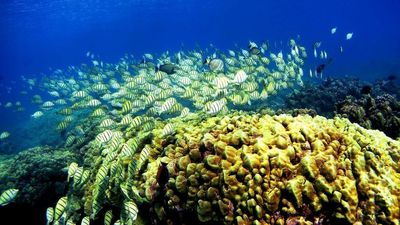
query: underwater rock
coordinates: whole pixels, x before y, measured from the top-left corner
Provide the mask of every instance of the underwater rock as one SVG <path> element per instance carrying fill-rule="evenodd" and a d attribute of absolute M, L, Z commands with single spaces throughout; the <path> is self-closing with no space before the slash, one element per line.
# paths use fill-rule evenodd
<path fill-rule="evenodd" d="M 379 130 L 383 132 L 387 135 L 393 138 L 400 138 L 400 101 L 397 101 L 393 96 L 386 94 L 375 97 L 371 97 L 370 95 L 365 95 L 362 97 L 357 99 L 353 97 L 349 96 L 342 101 L 336 104 L 337 111 L 336 112 L 339 116 L 348 118 L 351 121 L 357 123 L 366 128 L 371 129 L 375 129 Z"/>
<path fill-rule="evenodd" d="M 12 221 L 16 224 L 28 224 L 34 221 L 38 224 L 45 224 L 43 213 L 49 205 L 56 203 L 58 198 L 64 195 L 68 189 L 67 176 L 66 168 L 70 162 L 77 161 L 76 154 L 66 149 L 59 149 L 46 146 L 42 146 L 25 150 L 15 155 L 0 163 L 0 191 L 12 188 L 18 188 L 19 192 L 14 202 L 5 207 L 0 210 L 0 215 L 4 221 Z M 23 213 L 22 217 L 15 218 L 15 212 Z"/>
<path fill-rule="evenodd" d="M 83 192 L 69 189 L 66 214 L 78 221 L 86 215 L 80 214 L 79 207 L 72 209 L 71 205 L 84 206 L 88 216 L 91 213 L 93 220 L 101 220 L 102 211 L 113 209 L 114 213 L 120 213 L 121 221 L 129 222 L 129 218 L 125 218 L 121 210 L 124 202 L 133 201 L 139 208 L 138 218 L 143 219 L 148 218 L 156 224 L 170 223 L 175 224 L 194 222 L 198 223 L 251 224 L 312 224 L 316 221 L 321 224 L 396 224 L 400 215 L 399 210 L 400 144 L 377 131 L 367 130 L 342 118 L 329 119 L 319 116 L 300 115 L 296 117 L 285 115 L 273 116 L 239 112 L 220 117 L 213 117 L 202 119 L 198 117 L 189 120 L 172 119 L 167 122 L 175 126 L 175 133 L 168 137 L 161 137 L 165 122 L 157 121 L 150 139 L 141 139 L 142 132 L 137 132 L 138 140 L 151 151 L 141 169 L 133 167 L 119 160 L 103 161 L 101 154 L 96 156 L 96 150 L 88 151 L 87 157 L 97 159 L 93 163 L 84 165 L 84 170 L 90 171 L 90 178 Z M 106 183 L 96 178 L 101 168 L 110 168 L 104 174 Z M 138 152 L 132 157 L 132 161 L 142 161 Z M 232 123 L 234 127 L 226 130 L 227 125 Z M 169 139 L 167 145 L 163 138 Z M 108 144 L 100 148 L 109 148 Z"/>
<path fill-rule="evenodd" d="M 338 102 L 344 100 L 346 96 L 350 95 L 357 98 L 361 97 L 361 90 L 363 86 L 368 85 L 368 83 L 360 80 L 356 78 L 348 77 L 343 78 L 339 79 L 329 77 L 321 83 L 307 83 L 302 87 L 289 94 L 289 95 L 285 100 L 286 105 L 285 106 L 286 110 L 300 109 L 304 108 L 309 110 L 314 111 L 319 115 L 330 117 L 334 116 L 335 106 L 333 103 Z"/>
<path fill-rule="evenodd" d="M 3 164 L 0 176 L 0 190 L 4 190 L 11 187 L 17 187 L 20 191 L 19 195 L 16 201 L 19 204 L 23 204 L 34 205 L 39 203 L 48 202 L 51 197 L 60 196 L 65 192 L 67 185 L 66 181 L 67 175 L 66 171 L 63 170 L 68 164 L 70 162 L 76 161 L 76 155 L 65 149 L 56 149 L 46 146 L 24 150 Z"/>

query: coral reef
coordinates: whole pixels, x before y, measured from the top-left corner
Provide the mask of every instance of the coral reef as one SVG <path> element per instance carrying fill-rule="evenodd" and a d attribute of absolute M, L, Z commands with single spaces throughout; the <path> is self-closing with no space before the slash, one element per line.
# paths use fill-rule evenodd
<path fill-rule="evenodd" d="M 66 192 L 66 172 L 62 170 L 68 165 L 68 162 L 76 161 L 77 160 L 75 155 L 66 149 L 56 149 L 44 146 L 45 147 L 37 147 L 21 152 L 15 156 L 11 157 L 1 163 L 0 180 L 0 190 L 5 190 L 9 188 L 18 188 L 20 191 L 16 200 L 16 204 L 27 205 L 48 204 L 54 202 L 54 199 Z"/>
<path fill-rule="evenodd" d="M 371 129 L 376 129 L 382 131 L 387 135 L 393 138 L 400 138 L 400 102 L 395 99 L 392 95 L 384 94 L 374 98 L 369 95 L 365 95 L 361 98 L 357 99 L 351 96 L 349 96 L 344 100 L 336 104 L 337 111 L 335 112 L 339 115 L 343 117 L 349 118 L 350 121 L 357 123 L 366 128 Z"/>
<path fill-rule="evenodd" d="M 356 78 L 347 77 L 339 79 L 329 77 L 326 80 L 319 84 L 317 83 L 306 83 L 303 87 L 296 90 L 288 96 L 285 100 L 286 104 L 285 108 L 291 109 L 296 108 L 308 108 L 316 111 L 320 115 L 331 117 L 334 115 L 335 107 L 335 103 L 344 100 L 346 96 L 350 95 L 356 98 L 361 97 L 361 88 L 369 84 Z"/>
<path fill-rule="evenodd" d="M 92 220 L 103 221 L 104 216 L 124 223 L 132 225 L 137 216 L 138 220 L 149 220 L 155 224 L 213 223 L 236 224 L 399 224 L 400 210 L 400 144 L 378 131 L 367 130 L 342 118 L 327 119 L 319 116 L 300 115 L 296 117 L 285 115 L 273 116 L 238 112 L 224 116 L 207 118 L 202 115 L 194 114 L 184 119 L 171 119 L 167 123 L 157 120 L 150 121 L 155 129 L 145 129 L 144 125 L 128 131 L 108 131 L 88 144 L 85 161 L 80 167 L 76 163 L 70 166 L 70 189 L 67 195 L 60 200 L 56 207 L 56 217 L 76 222 L 89 215 Z M 164 133 L 166 126 L 171 132 Z"/>

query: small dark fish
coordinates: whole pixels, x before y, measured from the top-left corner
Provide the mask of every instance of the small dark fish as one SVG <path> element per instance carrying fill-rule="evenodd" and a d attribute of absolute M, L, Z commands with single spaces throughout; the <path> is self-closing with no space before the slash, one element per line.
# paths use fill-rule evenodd
<path fill-rule="evenodd" d="M 372 90 L 372 87 L 369 85 L 364 85 L 361 90 L 361 94 L 362 94 L 366 95 L 371 94 Z"/>
<path fill-rule="evenodd" d="M 390 74 L 387 78 L 387 80 L 392 81 L 396 80 L 397 78 L 398 77 L 394 74 Z M 0 79 L 1 81 L 1 76 Z"/>
<path fill-rule="evenodd" d="M 252 55 L 260 55 L 261 53 L 260 49 L 257 48 L 257 47 L 253 47 L 249 49 L 249 53 Z"/>
<path fill-rule="evenodd" d="M 326 66 L 325 64 L 320 64 L 316 69 L 317 74 L 323 73 L 321 72 L 324 70 Z"/>
<path fill-rule="evenodd" d="M 334 59 L 330 57 L 330 59 L 329 57 L 326 63 L 323 63 L 318 66 L 317 65 L 316 72 L 317 74 L 321 74 L 326 67 L 326 65 L 331 64 L 333 60 Z"/>
<path fill-rule="evenodd" d="M 179 67 L 171 63 L 164 63 L 166 64 L 158 65 L 157 65 L 155 69 L 157 71 L 155 72 L 160 71 L 164 72 L 168 74 L 172 74 L 176 73 L 176 71 Z"/>
<path fill-rule="evenodd" d="M 164 188 L 164 187 L 167 183 L 169 179 L 169 173 L 167 168 L 167 164 L 162 162 L 158 169 L 156 177 L 156 179 L 160 187 Z"/>

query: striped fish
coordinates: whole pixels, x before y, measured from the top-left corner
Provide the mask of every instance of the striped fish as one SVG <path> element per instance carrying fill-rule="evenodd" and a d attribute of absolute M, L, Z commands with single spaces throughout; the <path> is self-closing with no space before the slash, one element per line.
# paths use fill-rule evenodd
<path fill-rule="evenodd" d="M 97 135 L 95 140 L 100 143 L 105 143 L 109 141 L 112 137 L 113 136 L 113 132 L 110 130 L 106 130 L 101 133 Z"/>
<path fill-rule="evenodd" d="M 234 83 L 239 84 L 244 83 L 242 82 L 246 81 L 247 77 L 247 75 L 243 70 L 239 70 L 235 75 L 234 79 L 233 80 Z"/>
<path fill-rule="evenodd" d="M 72 145 L 76 138 L 74 135 L 69 135 L 71 136 L 68 136 L 66 140 L 65 145 L 67 147 L 71 145 Z"/>
<path fill-rule="evenodd" d="M 108 144 L 110 150 L 113 151 L 117 149 L 121 143 L 121 138 L 117 138 L 114 136 L 111 140 L 109 144 L 109 146 Z"/>
<path fill-rule="evenodd" d="M 88 108 L 89 107 L 95 107 L 100 105 L 102 103 L 100 101 L 96 99 L 93 99 L 91 100 L 87 103 Z"/>
<path fill-rule="evenodd" d="M 217 89 L 224 89 L 228 87 L 229 83 L 229 82 L 228 78 L 224 77 L 218 77 L 214 79 L 214 85 L 215 85 Z"/>
<path fill-rule="evenodd" d="M 93 117 L 95 117 L 104 116 L 105 114 L 104 110 L 102 108 L 98 108 L 96 109 L 95 109 L 91 115 Z"/>
<path fill-rule="evenodd" d="M 87 93 L 86 91 L 77 91 L 75 92 L 74 92 L 72 96 L 76 98 L 83 98 L 89 95 Z"/>
<path fill-rule="evenodd" d="M 47 101 L 43 103 L 42 107 L 45 108 L 50 108 L 54 106 L 54 102 L 53 104 L 51 101 Z"/>
<path fill-rule="evenodd" d="M 104 120 L 100 123 L 99 127 L 100 126 L 102 128 L 107 128 L 113 126 L 115 123 L 112 119 L 108 118 Z"/>
<path fill-rule="evenodd" d="M 63 99 L 59 99 L 54 102 L 58 105 L 64 105 L 68 103 Z"/>
<path fill-rule="evenodd" d="M 235 59 L 233 58 L 226 58 L 225 60 L 228 65 L 234 65 L 235 63 Z"/>
<path fill-rule="evenodd" d="M 85 138 L 84 137 L 80 137 L 76 139 L 76 145 L 79 146 L 85 142 Z"/>
<path fill-rule="evenodd" d="M 124 209 L 126 216 L 127 214 L 128 220 L 129 218 L 132 222 L 136 220 L 137 219 L 138 209 L 136 204 L 133 201 L 129 201 L 124 203 Z"/>
<path fill-rule="evenodd" d="M 61 197 L 58 201 L 55 208 L 54 219 L 55 221 L 59 221 L 59 220 L 64 212 L 65 208 L 67 204 L 67 197 Z"/>
<path fill-rule="evenodd" d="M 245 91 L 246 90 L 248 92 L 252 92 L 258 89 L 258 84 L 255 82 L 250 82 L 248 83 L 243 83 L 243 85 L 242 85 Z"/>
<path fill-rule="evenodd" d="M 79 185 L 83 185 L 84 184 L 88 181 L 90 173 L 90 171 L 88 170 L 84 170 L 83 172 L 80 180 Z"/>
<path fill-rule="evenodd" d="M 66 225 L 76 225 L 76 224 L 71 218 L 67 220 L 65 224 Z"/>
<path fill-rule="evenodd" d="M 92 203 L 92 212 L 91 216 L 93 220 L 94 219 L 99 211 L 102 209 L 102 206 L 99 201 L 95 200 Z"/>
<path fill-rule="evenodd" d="M 150 156 L 151 147 L 148 145 L 146 145 L 142 150 L 139 157 L 140 163 L 144 163 L 148 158 L 149 154 Z"/>
<path fill-rule="evenodd" d="M 67 180 L 68 182 L 70 178 L 73 177 L 78 168 L 78 164 L 74 162 L 70 163 L 70 164 L 68 168 L 68 175 Z"/>
<path fill-rule="evenodd" d="M 145 104 L 148 105 L 152 103 L 156 100 L 156 96 L 153 94 L 151 94 L 147 96 L 145 100 Z"/>
<path fill-rule="evenodd" d="M 106 177 L 108 173 L 108 167 L 106 165 L 102 165 L 98 171 L 96 175 L 96 183 L 98 183 L 104 180 L 105 176 Z"/>
<path fill-rule="evenodd" d="M 18 193 L 20 191 L 17 189 L 9 189 L 5 191 L 1 194 L 0 199 L 0 206 L 4 206 L 12 202 Z"/>
<path fill-rule="evenodd" d="M 190 113 L 190 109 L 188 107 L 184 107 L 181 112 L 180 117 L 184 117 L 188 115 Z"/>
<path fill-rule="evenodd" d="M 54 215 L 54 209 L 52 207 L 48 207 L 46 211 L 46 224 L 49 225 L 52 221 L 53 223 Z"/>
<path fill-rule="evenodd" d="M 104 218 L 104 225 L 111 225 L 112 217 L 113 217 L 112 212 L 112 210 L 109 210 L 105 213 Z"/>
<path fill-rule="evenodd" d="M 126 115 L 121 119 L 120 124 L 123 125 L 129 125 L 132 121 L 132 117 L 130 115 Z"/>
<path fill-rule="evenodd" d="M 79 167 L 75 170 L 77 171 L 75 172 L 73 177 L 74 183 L 74 185 L 78 184 L 78 182 L 79 184 L 83 174 L 83 167 Z"/>
<path fill-rule="evenodd" d="M 142 129 L 141 131 L 143 132 L 147 132 L 153 130 L 155 126 L 154 122 L 150 121 L 151 122 L 145 122 L 147 123 L 143 124 Z"/>
<path fill-rule="evenodd" d="M 133 149 L 127 144 L 125 144 L 127 143 L 123 144 L 121 150 L 121 154 L 120 154 L 122 158 L 131 158 L 134 154 L 135 153 Z"/>
<path fill-rule="evenodd" d="M 166 136 L 171 135 L 174 133 L 174 128 L 172 124 L 171 123 L 167 123 L 169 124 L 166 124 L 162 131 L 162 136 Z"/>
<path fill-rule="evenodd" d="M 143 118 L 139 116 L 138 116 L 134 118 L 131 123 L 131 127 L 135 128 L 139 126 L 143 123 Z"/>
<path fill-rule="evenodd" d="M 269 58 L 265 57 L 261 57 L 261 61 L 265 64 L 268 65 L 270 62 Z"/>
<path fill-rule="evenodd" d="M 132 102 L 127 100 L 128 101 L 126 101 L 123 103 L 121 112 L 122 114 L 126 114 L 132 111 L 133 107 L 133 106 Z"/>
<path fill-rule="evenodd" d="M 81 224 L 82 225 L 90 225 L 90 220 L 89 216 L 86 216 L 82 219 Z"/>
<path fill-rule="evenodd" d="M 107 154 L 106 158 L 104 159 L 104 163 L 108 163 L 112 161 L 117 157 L 118 153 L 114 151 L 110 152 L 112 153 Z"/>
<path fill-rule="evenodd" d="M 206 112 L 209 114 L 214 114 L 212 115 L 219 113 L 225 105 L 225 102 L 222 100 L 219 100 L 212 102 L 209 107 L 209 110 Z"/>
<path fill-rule="evenodd" d="M 174 98 L 170 98 L 168 99 L 162 104 L 160 112 L 161 113 L 165 112 L 171 109 L 174 104 L 176 103 L 176 99 Z"/>

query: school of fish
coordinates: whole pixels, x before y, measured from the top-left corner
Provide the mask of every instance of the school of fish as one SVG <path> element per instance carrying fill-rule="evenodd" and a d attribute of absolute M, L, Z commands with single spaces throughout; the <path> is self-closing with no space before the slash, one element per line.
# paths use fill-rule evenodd
<path fill-rule="evenodd" d="M 38 79 L 22 78 L 30 88 L 41 90 L 45 94 L 33 96 L 32 102 L 38 106 L 37 111 L 30 116 L 35 119 L 40 119 L 46 114 L 56 113 L 60 121 L 52 127 L 65 138 L 65 147 L 80 146 L 88 143 L 100 150 L 103 159 L 95 175 L 78 163 L 71 163 L 68 167 L 68 180 L 74 192 L 82 192 L 88 184 L 94 186 L 89 203 L 84 205 L 90 213 L 79 215 L 70 213 L 72 200 L 69 195 L 60 198 L 54 207 L 49 207 L 46 212 L 47 224 L 78 224 L 90 224 L 91 220 L 97 219 L 112 185 L 116 184 L 124 199 L 120 217 L 114 224 L 131 224 L 136 220 L 140 201 L 135 187 L 129 181 L 142 172 L 150 153 L 149 147 L 141 145 L 143 137 L 136 131 L 140 129 L 140 134 L 153 130 L 155 126 L 155 121 L 178 117 L 182 118 L 187 117 L 193 112 L 200 113 L 206 116 L 212 116 L 227 112 L 231 109 L 243 109 L 247 106 L 263 102 L 285 90 L 303 85 L 302 79 L 304 62 L 307 57 L 306 49 L 291 39 L 288 43 L 288 49 L 273 53 L 265 42 L 258 45 L 254 42 L 250 42 L 249 47 L 244 49 L 229 50 L 224 52 L 212 47 L 204 50 L 182 51 L 172 54 L 166 52 L 157 56 L 147 53 L 138 61 L 128 54 L 115 64 L 98 61 L 89 51 L 87 55 L 91 61 L 92 65 L 71 66 L 64 70 L 55 70 L 51 75 Z M 14 189 L 5 192 L 0 198 L 2 206 L 13 200 L 18 191 Z M 168 122 L 160 131 L 164 137 L 174 134 L 176 128 Z M 104 215 L 104 224 L 110 224 L 116 217 L 110 209 Z M 0 139 L 6 139 L 10 134 L 5 131 L 0 135 Z"/>

